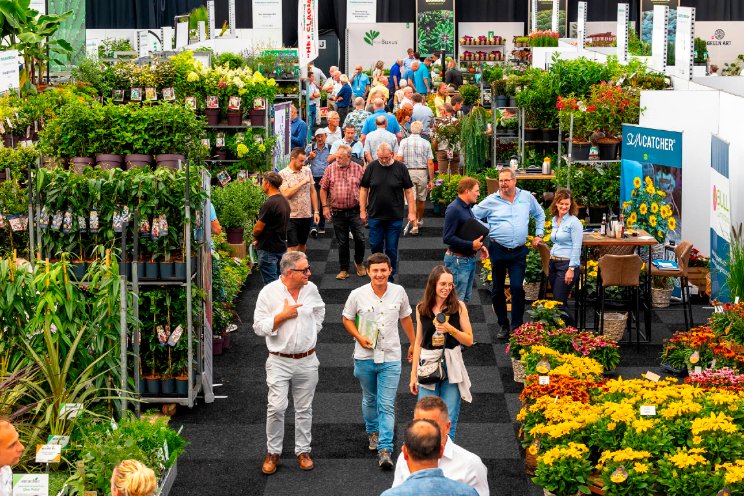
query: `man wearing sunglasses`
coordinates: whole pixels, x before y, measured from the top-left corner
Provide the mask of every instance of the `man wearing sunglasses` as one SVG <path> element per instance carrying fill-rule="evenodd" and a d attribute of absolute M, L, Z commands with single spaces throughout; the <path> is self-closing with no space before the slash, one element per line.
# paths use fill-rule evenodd
<path fill-rule="evenodd" d="M 319 362 L 315 350 L 318 334 L 322 327 L 325 314 L 325 305 L 315 284 L 309 281 L 311 271 L 307 257 L 303 252 L 293 251 L 284 254 L 280 262 L 281 278 L 264 286 L 257 298 L 253 327 L 256 334 L 265 338 L 269 354 L 265 367 L 268 390 L 267 425 L 267 452 L 262 467 L 262 472 L 267 475 L 275 473 L 280 462 L 284 433 L 284 417 L 288 402 L 288 393 L 291 386 L 295 413 L 295 455 L 301 470 L 312 470 L 315 464 L 310 456 L 311 444 L 312 404 L 318 379 Z"/>

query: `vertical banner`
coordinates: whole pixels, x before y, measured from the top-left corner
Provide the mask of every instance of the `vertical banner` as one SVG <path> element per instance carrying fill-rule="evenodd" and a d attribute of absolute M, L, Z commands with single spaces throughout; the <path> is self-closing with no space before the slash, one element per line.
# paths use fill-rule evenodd
<path fill-rule="evenodd" d="M 208 20 L 208 38 L 213 40 L 216 36 L 215 25 L 215 5 L 214 0 L 207 0 Z"/>
<path fill-rule="evenodd" d="M 626 63 L 628 59 L 628 34 L 629 12 L 629 4 L 625 3 L 619 3 L 617 7 L 617 24 L 616 28 L 617 38 L 617 49 L 616 53 L 619 63 Z"/>
<path fill-rule="evenodd" d="M 585 47 L 587 12 L 588 7 L 586 1 L 578 1 L 577 28 L 577 46 L 579 51 L 582 51 Z"/>
<path fill-rule="evenodd" d="M 282 30 L 282 0 L 252 0 L 252 9 L 253 29 L 261 29 Z"/>
<path fill-rule="evenodd" d="M 300 0 L 298 3 L 298 50 L 301 69 L 309 63 L 318 57 L 319 50 L 318 13 L 318 0 Z"/>
<path fill-rule="evenodd" d="M 559 29 L 559 0 L 553 0 L 552 4 L 551 23 L 551 31 L 557 32 Z"/>
<path fill-rule="evenodd" d="M 567 30 L 566 2 L 561 3 L 560 0 L 536 0 L 533 4 L 537 4 L 533 17 L 534 22 L 532 31 L 539 30 L 559 31 L 560 37 L 565 37 Z M 557 30 L 554 21 L 557 13 Z"/>
<path fill-rule="evenodd" d="M 196 346 L 202 346 L 203 372 L 200 376 L 205 403 L 214 403 L 213 378 L 213 353 L 212 349 L 213 333 L 213 313 L 212 274 L 213 274 L 211 249 L 212 245 L 211 222 L 211 182 L 212 176 L 206 169 L 202 174 L 201 180 L 203 189 L 207 195 L 208 200 L 205 202 L 202 214 L 202 219 L 204 238 L 201 248 L 201 276 L 203 284 L 202 309 L 202 340 L 195 340 Z M 202 367 L 197 366 L 197 370 Z"/>
<path fill-rule="evenodd" d="M 652 46 L 651 67 L 661 72 L 664 72 L 667 60 L 667 46 L 668 24 L 668 15 L 669 7 L 665 5 L 655 5 L 653 12 L 653 31 L 651 39 Z"/>
<path fill-rule="evenodd" d="M 287 165 L 289 161 L 290 146 L 291 140 L 291 125 L 290 112 L 291 102 L 282 102 L 273 105 L 274 118 L 273 129 L 276 140 L 273 152 L 273 168 L 275 172 L 284 169 Z"/>
<path fill-rule="evenodd" d="M 641 184 L 646 184 L 646 178 L 650 178 L 655 189 L 665 193 L 664 204 L 669 206 L 675 224 L 674 229 L 668 229 L 665 240 L 681 241 L 682 197 L 682 133 L 648 128 L 632 125 L 623 125 L 623 137 L 621 153 L 621 168 L 620 189 L 621 203 L 629 201 L 635 186 L 636 178 L 640 178 Z M 648 205 L 649 222 L 651 213 L 661 215 L 661 205 Z M 654 212 L 658 206 L 660 212 Z"/>
<path fill-rule="evenodd" d="M 417 25 L 416 34 L 418 51 L 423 56 L 429 56 L 435 52 L 445 52 L 445 56 L 455 56 L 455 7 L 454 0 L 417 0 Z"/>
<path fill-rule="evenodd" d="M 687 7 L 678 7 L 677 12 L 675 47 L 675 67 L 674 74 L 691 81 L 694 61 L 695 14 L 696 12 L 695 8 Z"/>
<path fill-rule="evenodd" d="M 347 24 L 362 23 L 376 23 L 377 0 L 347 0 Z"/>
<path fill-rule="evenodd" d="M 653 28 L 654 21 L 656 17 L 655 12 L 656 7 L 662 6 L 668 8 L 667 15 L 672 18 L 676 17 L 676 10 L 679 4 L 679 0 L 640 0 L 640 26 L 641 40 L 645 42 L 651 42 L 652 38 Z M 674 40 L 674 26 L 669 29 L 669 36 Z"/>
<path fill-rule="evenodd" d="M 69 57 L 65 55 L 55 54 L 51 57 L 50 68 L 50 72 L 69 71 L 70 66 L 77 65 L 86 55 L 86 0 L 47 0 L 47 14 L 62 14 L 71 10 L 72 13 L 61 25 L 51 38 L 53 40 L 63 40 L 70 44 L 72 48 L 72 53 Z M 61 60 L 61 64 L 56 62 L 55 59 Z"/>
<path fill-rule="evenodd" d="M 710 254 L 711 300 L 726 302 L 730 301 L 729 289 L 725 283 L 729 275 L 726 266 L 730 255 L 731 215 L 731 194 L 729 176 L 729 144 L 713 134 L 711 138 L 711 159 L 710 182 L 711 205 L 710 216 Z"/>
<path fill-rule="evenodd" d="M 531 0 L 530 5 L 530 13 L 531 11 L 530 20 L 530 27 L 527 33 L 531 33 L 537 30 L 538 20 L 537 14 L 538 8 L 538 0 Z"/>

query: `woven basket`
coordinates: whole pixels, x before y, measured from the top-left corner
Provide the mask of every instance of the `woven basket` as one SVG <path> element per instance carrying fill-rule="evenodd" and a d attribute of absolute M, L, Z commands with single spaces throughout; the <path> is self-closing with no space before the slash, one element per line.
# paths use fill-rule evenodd
<path fill-rule="evenodd" d="M 667 289 L 655 288 L 651 288 L 652 296 L 652 308 L 665 308 L 669 307 L 671 295 L 673 290 L 672 288 Z"/>
<path fill-rule="evenodd" d="M 534 301 L 539 299 L 540 287 L 540 283 L 524 283 L 523 288 L 525 292 L 525 301 Z"/>
<path fill-rule="evenodd" d="M 621 340 L 624 336 L 627 324 L 627 320 L 628 316 L 627 312 L 609 312 L 604 314 L 604 336 L 605 338 L 616 342 Z"/>
<path fill-rule="evenodd" d="M 612 245 L 608 246 L 603 246 L 599 247 L 598 252 L 600 257 L 607 254 L 612 255 L 628 255 L 633 254 L 635 250 L 635 246 L 619 245 Z"/>
<path fill-rule="evenodd" d="M 516 360 L 512 357 L 513 377 L 514 381 L 518 383 L 524 383 L 525 377 L 526 376 L 525 371 L 525 363 L 522 361 Z"/>

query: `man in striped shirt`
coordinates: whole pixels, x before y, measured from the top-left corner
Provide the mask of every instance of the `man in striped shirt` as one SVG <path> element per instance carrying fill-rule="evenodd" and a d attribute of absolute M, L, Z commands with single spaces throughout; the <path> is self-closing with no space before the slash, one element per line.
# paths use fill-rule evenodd
<path fill-rule="evenodd" d="M 354 258 L 357 276 L 363 277 L 367 274 L 363 264 L 365 248 L 365 231 L 360 216 L 359 198 L 360 184 L 364 172 L 362 166 L 352 161 L 352 148 L 346 144 L 340 144 L 337 149 L 335 161 L 327 167 L 320 183 L 320 195 L 323 215 L 328 220 L 333 220 L 334 232 L 339 248 L 339 258 L 340 270 L 335 279 L 343 280 L 349 277 L 350 256 L 349 237 L 349 232 L 353 233 L 354 247 Z"/>
<path fill-rule="evenodd" d="M 396 159 L 404 163 L 408 170 L 414 186 L 414 193 L 416 204 L 417 221 L 410 231 L 411 235 L 419 235 L 419 227 L 423 224 L 423 220 L 426 196 L 432 189 L 435 171 L 435 166 L 431 143 L 420 136 L 424 125 L 421 121 L 411 122 L 411 135 L 401 141 Z"/>

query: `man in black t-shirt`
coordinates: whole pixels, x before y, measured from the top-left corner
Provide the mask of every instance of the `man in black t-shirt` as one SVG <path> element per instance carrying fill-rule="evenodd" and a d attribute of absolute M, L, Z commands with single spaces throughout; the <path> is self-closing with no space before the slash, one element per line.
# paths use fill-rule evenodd
<path fill-rule="evenodd" d="M 259 212 L 257 220 L 253 230 L 254 242 L 258 251 L 258 264 L 265 285 L 278 279 L 280 273 L 279 264 L 283 254 L 287 251 L 287 227 L 290 215 L 290 206 L 288 200 L 280 193 L 279 188 L 283 182 L 280 174 L 269 172 L 263 175 L 262 188 L 268 197 Z"/>
<path fill-rule="evenodd" d="M 402 223 L 402 219 L 405 215 L 404 193 L 408 204 L 408 213 L 407 218 L 409 225 L 415 225 L 416 215 L 413 185 L 407 167 L 401 162 L 394 160 L 392 147 L 387 143 L 381 143 L 377 149 L 378 160 L 370 162 L 366 168 L 360 184 L 360 218 L 369 225 L 369 240 L 372 253 L 385 253 L 391 259 L 392 271 L 389 279 L 392 283 L 398 267 L 397 255 L 398 245 Z"/>

